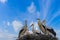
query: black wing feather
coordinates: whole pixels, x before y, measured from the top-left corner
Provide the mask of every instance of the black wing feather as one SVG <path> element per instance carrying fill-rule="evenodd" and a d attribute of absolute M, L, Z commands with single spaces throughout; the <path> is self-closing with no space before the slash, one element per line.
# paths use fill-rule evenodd
<path fill-rule="evenodd" d="M 48 29 L 47 27 L 47 30 L 53 34 L 55 36 L 56 36 L 56 32 L 52 29 Z"/>
<path fill-rule="evenodd" d="M 52 29 L 47 28 L 46 29 L 50 32 L 55 36 L 56 36 L 56 32 L 51 28 Z M 44 29 L 45 29 L 45 27 L 46 26 L 42 25 Z"/>

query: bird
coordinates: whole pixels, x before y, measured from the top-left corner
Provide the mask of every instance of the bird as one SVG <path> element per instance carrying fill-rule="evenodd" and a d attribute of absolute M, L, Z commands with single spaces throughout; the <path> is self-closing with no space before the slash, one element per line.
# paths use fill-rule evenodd
<path fill-rule="evenodd" d="M 34 29 L 34 23 L 31 24 L 32 28 L 32 32 L 35 34 L 40 34 L 40 32 L 39 31 Z"/>
<path fill-rule="evenodd" d="M 35 32 L 34 28 L 34 24 L 33 23 L 31 24 L 32 28 L 32 32 L 34 33 Z"/>
<path fill-rule="evenodd" d="M 55 37 L 56 35 L 56 33 L 53 29 L 53 28 L 46 27 L 46 26 L 42 24 L 39 18 L 37 19 L 38 21 L 38 25 L 41 31 L 46 35 L 50 35 Z"/>
<path fill-rule="evenodd" d="M 28 28 L 27 24 L 27 20 L 25 20 L 25 25 L 23 27 L 19 32 L 18 38 L 22 37 L 27 30 L 27 26 Z"/>
<path fill-rule="evenodd" d="M 46 21 L 45 18 L 42 22 L 43 25 L 46 26 Z"/>

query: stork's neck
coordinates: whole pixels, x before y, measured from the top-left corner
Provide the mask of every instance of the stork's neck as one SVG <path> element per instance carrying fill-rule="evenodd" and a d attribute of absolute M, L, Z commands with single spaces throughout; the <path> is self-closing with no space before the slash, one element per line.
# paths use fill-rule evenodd
<path fill-rule="evenodd" d="M 39 19 L 38 22 L 39 27 L 42 27 L 42 25 Z"/>
<path fill-rule="evenodd" d="M 25 20 L 25 27 L 27 27 L 27 20 Z"/>
<path fill-rule="evenodd" d="M 39 19 L 38 24 L 42 25 L 41 24 L 40 20 Z"/>

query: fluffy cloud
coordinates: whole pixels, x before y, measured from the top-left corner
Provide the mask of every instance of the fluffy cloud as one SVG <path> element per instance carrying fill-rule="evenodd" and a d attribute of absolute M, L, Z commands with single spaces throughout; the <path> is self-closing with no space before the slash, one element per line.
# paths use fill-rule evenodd
<path fill-rule="evenodd" d="M 30 13 L 34 13 L 36 10 L 36 8 L 33 2 L 31 4 L 27 9 L 28 12 Z"/>
<path fill-rule="evenodd" d="M 27 14 L 28 12 L 27 19 L 30 21 L 35 20 L 37 20 L 35 19 L 40 17 L 40 11 L 38 11 L 36 5 L 35 6 L 34 2 L 31 2 L 30 6 L 27 7 Z"/>
<path fill-rule="evenodd" d="M 37 12 L 37 18 L 41 17 L 40 16 L 40 12 L 38 10 Z"/>
<path fill-rule="evenodd" d="M 14 20 L 12 23 L 12 25 L 14 29 L 16 32 L 20 29 L 21 29 L 23 25 L 22 24 L 20 21 Z"/>
<path fill-rule="evenodd" d="M 10 22 L 7 22 L 7 26 L 11 25 L 10 24 Z"/>
<path fill-rule="evenodd" d="M 14 34 L 13 34 L 3 31 L 5 30 L 0 29 L 0 40 L 13 40 L 17 39 L 13 37 L 18 37 Z"/>
<path fill-rule="evenodd" d="M 55 30 L 57 34 L 57 38 L 60 40 L 60 30 Z"/>
<path fill-rule="evenodd" d="M 0 0 L 1 3 L 6 3 L 8 1 L 6 0 Z"/>
<path fill-rule="evenodd" d="M 11 23 L 8 21 L 3 21 L 3 24 L 6 29 L 8 26 L 11 26 Z"/>

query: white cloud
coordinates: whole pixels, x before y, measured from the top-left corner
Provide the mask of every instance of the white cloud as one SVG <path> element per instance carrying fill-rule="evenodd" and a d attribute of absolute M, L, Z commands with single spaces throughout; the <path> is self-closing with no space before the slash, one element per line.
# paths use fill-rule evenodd
<path fill-rule="evenodd" d="M 37 18 L 41 17 L 40 16 L 40 12 L 38 10 L 37 12 Z"/>
<path fill-rule="evenodd" d="M 27 11 L 28 15 L 27 14 L 28 20 L 32 21 L 30 20 L 35 20 L 35 19 L 40 17 L 40 11 L 38 11 L 36 5 L 35 6 L 34 2 L 31 2 L 30 6 L 27 7 Z"/>
<path fill-rule="evenodd" d="M 59 40 L 60 40 L 60 30 L 58 29 L 59 30 L 54 30 L 56 31 L 56 35 L 58 39 Z"/>
<path fill-rule="evenodd" d="M 17 35 L 6 32 L 4 30 L 0 29 L 0 40 L 13 40 L 17 39 L 13 37 L 17 37 Z"/>
<path fill-rule="evenodd" d="M 16 32 L 21 29 L 23 25 L 22 24 L 20 21 L 14 20 L 12 23 L 12 25 L 14 29 Z"/>
<path fill-rule="evenodd" d="M 59 14 L 60 16 L 60 10 L 54 14 L 50 20 L 47 21 L 49 21 L 48 24 L 51 24 L 52 20 L 56 18 Z"/>
<path fill-rule="evenodd" d="M 31 13 L 35 13 L 36 11 L 36 7 L 33 2 L 31 4 L 27 9 L 28 12 Z"/>
<path fill-rule="evenodd" d="M 46 0 L 42 0 L 41 4 L 43 13 L 43 18 L 44 20 L 47 16 L 50 6 L 50 5 L 52 1 L 50 0 L 44 1 Z"/>
<path fill-rule="evenodd" d="M 7 22 L 7 26 L 11 25 L 10 24 L 10 22 Z"/>
<path fill-rule="evenodd" d="M 3 24 L 5 28 L 6 28 L 12 24 L 8 21 L 3 21 Z"/>
<path fill-rule="evenodd" d="M 6 3 L 8 1 L 6 0 L 0 0 L 1 3 Z"/>

